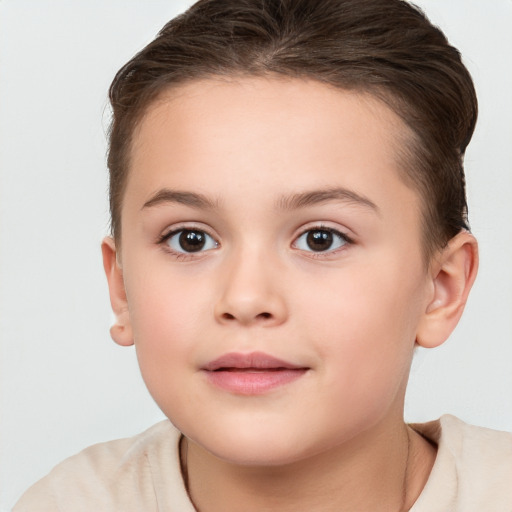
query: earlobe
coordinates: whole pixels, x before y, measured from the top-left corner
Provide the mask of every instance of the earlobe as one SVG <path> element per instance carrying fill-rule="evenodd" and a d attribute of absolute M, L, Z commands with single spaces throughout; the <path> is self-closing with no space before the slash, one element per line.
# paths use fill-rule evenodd
<path fill-rule="evenodd" d="M 125 289 L 122 269 L 118 261 L 115 243 L 112 237 L 106 237 L 101 244 L 103 260 L 103 265 L 108 283 L 111 305 L 116 319 L 114 324 L 110 330 L 111 338 L 118 344 L 124 346 L 129 346 L 134 344 Z"/>
<path fill-rule="evenodd" d="M 456 235 L 438 255 L 431 264 L 432 294 L 419 324 L 416 339 L 417 344 L 426 348 L 431 348 L 441 345 L 449 336 L 458 323 L 463 311 L 470 291 L 476 277 L 478 266 L 478 247 L 476 239 L 466 230 Z"/>

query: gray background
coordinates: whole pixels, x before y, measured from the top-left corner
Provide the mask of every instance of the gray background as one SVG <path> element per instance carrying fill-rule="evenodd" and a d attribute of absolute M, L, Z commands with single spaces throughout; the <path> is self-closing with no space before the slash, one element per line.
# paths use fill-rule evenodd
<path fill-rule="evenodd" d="M 57 462 L 92 443 L 135 434 L 163 417 L 148 395 L 139 376 L 133 349 L 120 348 L 110 341 L 108 330 L 112 320 L 100 256 L 100 241 L 107 232 L 105 134 L 108 118 L 106 91 L 116 70 L 155 35 L 165 22 L 192 2 L 161 0 L 0 0 L 0 475 L 0 510 L 7 511 L 26 487 L 49 471 Z M 462 52 L 477 85 L 481 112 L 478 128 L 466 159 L 471 224 L 482 248 L 480 273 L 462 322 L 448 343 L 436 350 L 420 352 L 415 361 L 407 398 L 406 420 L 423 421 L 450 411 L 469 422 L 512 431 L 512 215 L 510 207 L 512 196 L 512 69 L 510 65 L 512 0 L 422 0 L 417 2 Z"/>

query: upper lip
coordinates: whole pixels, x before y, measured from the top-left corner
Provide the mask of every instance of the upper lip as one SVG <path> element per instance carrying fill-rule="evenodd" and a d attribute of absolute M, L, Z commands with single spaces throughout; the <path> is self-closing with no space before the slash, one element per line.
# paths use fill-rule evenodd
<path fill-rule="evenodd" d="M 212 371 L 224 369 L 248 369 L 252 368 L 257 369 L 303 369 L 305 367 L 282 360 L 265 353 L 259 352 L 253 352 L 249 353 L 228 353 L 223 355 L 216 359 L 211 361 L 202 368 L 207 371 Z"/>

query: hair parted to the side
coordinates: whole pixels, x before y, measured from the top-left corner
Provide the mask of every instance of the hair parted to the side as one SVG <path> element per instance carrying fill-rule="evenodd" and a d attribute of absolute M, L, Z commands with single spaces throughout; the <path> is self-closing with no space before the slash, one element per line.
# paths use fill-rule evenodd
<path fill-rule="evenodd" d="M 121 207 L 130 167 L 130 149 L 134 130 L 149 105 L 165 90 L 190 81 L 209 77 L 252 76 L 280 76 L 316 80 L 342 89 L 368 93 L 387 103 L 409 127 L 413 135 L 403 142 L 401 171 L 405 181 L 417 190 L 422 199 L 425 253 L 429 257 L 463 229 L 468 229 L 463 160 L 465 149 L 473 134 L 477 116 L 477 100 L 472 80 L 457 50 L 449 44 L 443 33 L 432 25 L 420 9 L 403 0 L 200 0 L 187 11 L 166 24 L 155 39 L 119 70 L 110 88 L 110 99 L 113 111 L 108 159 L 110 179 L 111 232 L 119 243 L 121 236 Z"/>

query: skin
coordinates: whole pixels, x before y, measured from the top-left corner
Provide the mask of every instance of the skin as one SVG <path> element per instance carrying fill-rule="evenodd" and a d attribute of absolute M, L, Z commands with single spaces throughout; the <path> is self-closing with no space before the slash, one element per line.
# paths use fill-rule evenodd
<path fill-rule="evenodd" d="M 373 97 L 334 89 L 317 82 L 271 78 L 196 81 L 165 94 L 149 108 L 134 137 L 130 172 L 122 208 L 122 246 L 118 253 L 111 238 L 103 242 L 103 255 L 116 321 L 111 333 L 120 345 L 135 344 L 143 379 L 160 408 L 185 435 L 184 448 L 191 496 L 199 511 L 322 510 L 407 510 L 421 492 L 435 459 L 435 448 L 403 424 L 403 401 L 415 343 L 432 348 L 443 342 L 457 323 L 477 271 L 477 245 L 470 233 L 461 233 L 425 267 L 421 234 L 420 197 L 401 180 L 395 144 L 409 133 L 397 115 Z M 231 351 L 244 354 L 260 351 L 307 369 L 299 379 L 257 395 L 234 393 L 213 385 L 202 370 L 207 363 Z M 179 247 L 178 236 L 164 237 L 185 227 L 208 233 L 206 250 L 188 254 Z M 304 234 L 316 229 L 339 231 L 331 250 L 312 251 Z M 304 193 L 330 191 L 321 197 Z M 176 190 L 201 196 L 178 195 Z"/>

